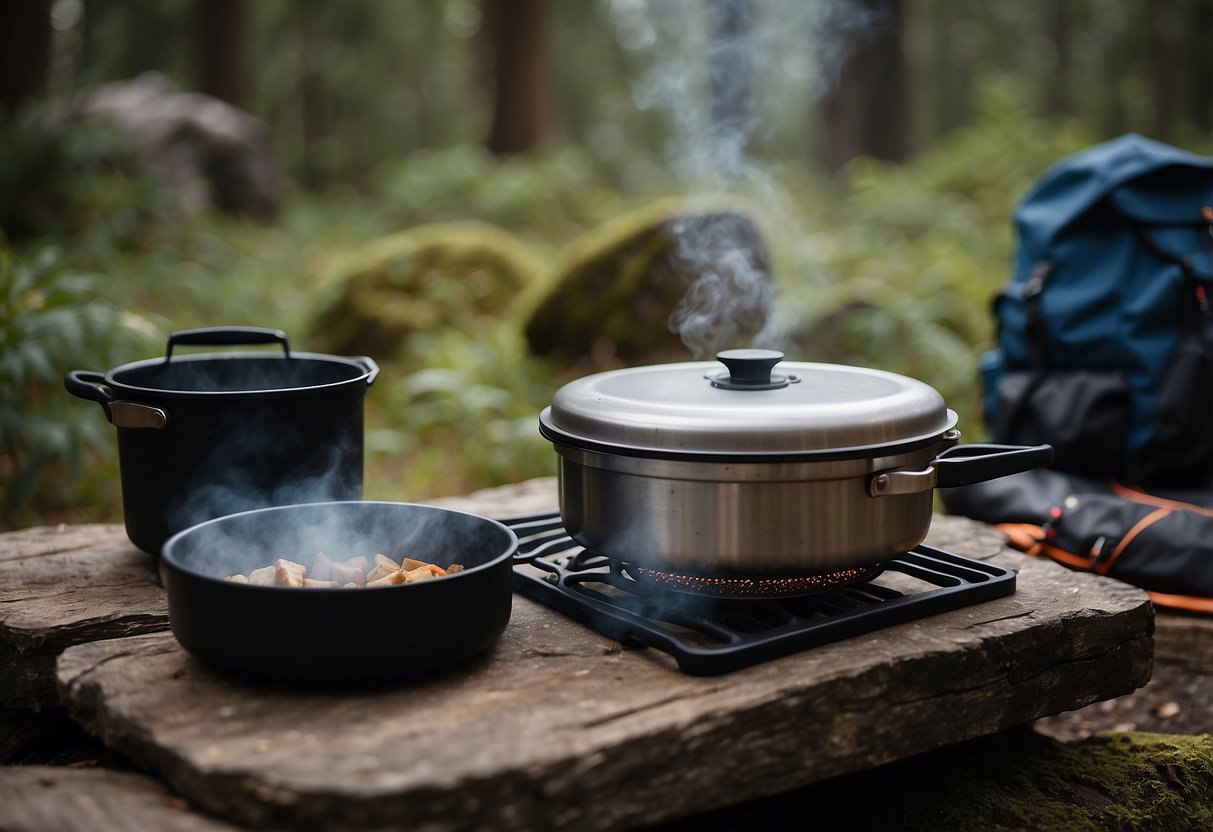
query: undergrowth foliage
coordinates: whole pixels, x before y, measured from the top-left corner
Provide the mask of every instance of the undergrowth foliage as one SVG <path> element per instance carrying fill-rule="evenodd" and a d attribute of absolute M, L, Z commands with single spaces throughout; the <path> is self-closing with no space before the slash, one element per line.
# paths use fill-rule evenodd
<path fill-rule="evenodd" d="M 62 380 L 65 372 L 72 369 L 103 371 L 148 345 L 158 332 L 147 319 L 114 307 L 102 297 L 100 277 L 64 269 L 55 250 L 47 247 L 26 257 L 19 257 L 6 247 L 0 246 L 0 505 L 7 526 L 28 518 L 38 509 L 54 504 L 64 505 L 91 498 L 112 504 L 117 498 L 108 481 L 101 485 L 83 475 L 89 458 L 113 458 L 114 432 L 97 406 L 66 395 Z M 99 486 L 106 494 L 88 493 Z"/>
<path fill-rule="evenodd" d="M 367 433 L 367 452 L 372 461 L 369 467 L 381 472 L 368 478 L 367 491 L 394 491 L 424 496 L 453 493 L 555 474 L 555 457 L 549 443 L 538 434 L 538 413 L 550 402 L 556 388 L 555 369 L 529 355 L 524 338 L 515 326 L 503 321 L 474 338 L 449 331 L 415 336 L 410 352 L 424 357 L 424 367 L 382 386 L 367 403 L 378 412 L 381 427 Z"/>

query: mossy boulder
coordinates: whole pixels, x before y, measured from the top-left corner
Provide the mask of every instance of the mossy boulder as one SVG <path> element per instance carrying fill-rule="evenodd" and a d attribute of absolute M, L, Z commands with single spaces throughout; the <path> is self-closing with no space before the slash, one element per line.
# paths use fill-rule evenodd
<path fill-rule="evenodd" d="M 391 358 L 399 355 L 411 334 L 450 328 L 472 333 L 489 316 L 495 317 L 515 311 L 527 288 L 543 278 L 547 266 L 524 242 L 504 230 L 483 222 L 423 225 L 373 241 L 345 257 L 336 265 L 331 297 L 316 318 L 312 333 L 314 342 L 331 352 Z"/>
<path fill-rule="evenodd" d="M 773 294 L 770 254 L 752 214 L 736 204 L 719 200 L 693 202 L 680 199 L 662 201 L 624 216 L 583 236 L 569 245 L 553 277 L 551 293 L 534 309 L 525 329 L 532 350 L 587 369 L 694 357 L 707 358 L 719 349 L 748 345 L 767 321 Z"/>

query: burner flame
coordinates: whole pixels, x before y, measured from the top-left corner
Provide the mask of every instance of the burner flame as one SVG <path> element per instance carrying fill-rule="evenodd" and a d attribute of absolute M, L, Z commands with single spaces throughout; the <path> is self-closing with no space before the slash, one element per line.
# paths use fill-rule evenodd
<path fill-rule="evenodd" d="M 706 576 L 670 573 L 646 567 L 632 566 L 629 571 L 640 581 L 649 582 L 654 586 L 674 591 L 726 598 L 778 598 L 808 595 L 866 581 L 882 571 L 883 566 L 850 568 L 812 575 L 772 578 Z"/>

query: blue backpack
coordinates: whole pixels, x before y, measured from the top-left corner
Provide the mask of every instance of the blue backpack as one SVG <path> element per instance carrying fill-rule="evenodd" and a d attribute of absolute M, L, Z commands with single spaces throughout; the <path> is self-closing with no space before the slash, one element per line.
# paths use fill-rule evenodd
<path fill-rule="evenodd" d="M 994 301 L 999 348 L 983 357 L 982 374 L 986 420 L 994 441 L 1016 444 L 1053 443 L 1056 469 L 1144 486 L 1203 488 L 1213 483 L 1213 161 L 1131 133 L 1068 158 L 1049 170 L 1017 207 L 1015 219 L 1019 242 L 1012 280 Z"/>

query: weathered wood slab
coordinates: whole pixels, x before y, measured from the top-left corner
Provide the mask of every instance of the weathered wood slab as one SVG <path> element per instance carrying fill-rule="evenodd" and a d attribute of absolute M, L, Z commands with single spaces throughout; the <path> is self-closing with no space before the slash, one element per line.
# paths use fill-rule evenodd
<path fill-rule="evenodd" d="M 154 558 L 133 547 L 120 524 L 91 524 L 74 526 L 48 526 L 0 534 L 0 708 L 40 710 L 58 706 L 53 663 L 60 652 L 68 645 L 168 629 L 167 608 L 163 590 L 158 583 Z"/>
<path fill-rule="evenodd" d="M 140 774 L 102 769 L 76 769 L 42 766 L 0 767 L 0 828 L 6 832 L 146 832 L 233 832 L 235 827 L 190 811 L 184 801 L 173 796 L 152 779 Z"/>
<path fill-rule="evenodd" d="M 1131 691 L 1149 680 L 1153 613 L 1145 594 L 1126 585 L 1004 550 L 999 532 L 971 521 L 940 516 L 929 541 L 970 556 L 997 561 L 1020 569 L 1016 595 L 832 644 L 720 677 L 683 676 L 661 653 L 629 650 L 516 595 L 512 620 L 498 646 L 482 661 L 426 682 L 342 695 L 260 688 L 212 672 L 183 652 L 169 634 L 144 635 L 75 646 L 64 652 L 57 667 L 62 698 L 74 718 L 204 810 L 248 825 L 338 829 L 388 825 L 417 829 L 606 829 L 670 819 L 854 772 Z M 499 504 L 484 513 L 527 514 L 532 507 Z M 484 504 L 469 499 L 458 506 L 473 511 Z"/>

